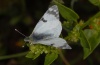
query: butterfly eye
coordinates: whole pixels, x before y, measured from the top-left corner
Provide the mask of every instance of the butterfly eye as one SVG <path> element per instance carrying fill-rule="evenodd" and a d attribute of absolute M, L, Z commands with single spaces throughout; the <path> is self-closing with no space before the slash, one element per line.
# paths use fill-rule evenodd
<path fill-rule="evenodd" d="M 48 21 L 44 19 L 44 18 L 40 19 L 44 22 L 46 22 Z"/>

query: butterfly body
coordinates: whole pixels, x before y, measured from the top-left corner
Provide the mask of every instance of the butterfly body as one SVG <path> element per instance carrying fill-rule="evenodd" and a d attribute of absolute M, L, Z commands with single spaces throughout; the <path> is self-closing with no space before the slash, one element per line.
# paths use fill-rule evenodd
<path fill-rule="evenodd" d="M 59 13 L 58 8 L 55 4 L 54 6 L 50 7 L 39 21 L 34 29 L 32 33 L 29 37 L 24 39 L 26 41 L 27 41 L 32 44 L 38 44 L 51 45 L 58 48 L 67 49 L 71 49 L 71 48 L 64 39 L 60 38 L 59 37 L 59 36 L 61 33 L 62 28 L 61 23 L 59 20 Z"/>

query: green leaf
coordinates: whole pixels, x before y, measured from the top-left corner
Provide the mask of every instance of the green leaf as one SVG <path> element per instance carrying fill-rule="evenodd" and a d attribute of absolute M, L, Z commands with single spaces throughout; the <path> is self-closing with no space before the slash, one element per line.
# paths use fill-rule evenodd
<path fill-rule="evenodd" d="M 88 0 L 94 5 L 100 7 L 100 0 Z"/>
<path fill-rule="evenodd" d="M 81 44 L 83 48 L 84 52 L 84 59 L 88 57 L 99 44 L 100 42 L 100 34 L 97 30 L 91 29 L 87 29 L 85 30 L 80 32 L 80 38 Z"/>
<path fill-rule="evenodd" d="M 77 22 L 78 17 L 79 18 L 78 14 L 77 14 L 72 10 L 70 8 L 66 7 L 63 5 L 55 1 L 54 1 L 56 5 L 57 5 L 61 15 L 62 15 L 62 17 L 69 21 L 73 21 Z"/>
<path fill-rule="evenodd" d="M 26 56 L 28 58 L 32 58 L 33 60 L 37 58 L 40 54 L 38 53 L 39 54 L 35 54 L 30 51 Z"/>
<path fill-rule="evenodd" d="M 58 54 L 57 53 L 51 53 L 46 55 L 44 65 L 50 65 L 56 58 L 57 60 Z"/>
<path fill-rule="evenodd" d="M 54 3 L 55 1 L 59 3 L 64 4 L 64 1 L 62 0 L 52 0 L 51 3 L 52 4 L 56 4 Z"/>
<path fill-rule="evenodd" d="M 84 47 L 90 49 L 92 49 L 90 47 L 90 43 L 87 38 L 84 32 L 81 30 L 80 33 L 80 39 L 82 47 Z"/>

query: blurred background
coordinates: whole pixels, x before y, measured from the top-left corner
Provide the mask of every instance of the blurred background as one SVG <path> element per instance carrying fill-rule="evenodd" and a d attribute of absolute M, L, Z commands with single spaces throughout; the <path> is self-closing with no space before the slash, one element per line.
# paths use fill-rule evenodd
<path fill-rule="evenodd" d="M 44 61 L 45 55 L 43 55 L 39 56 L 36 60 L 29 59 L 25 57 L 26 54 L 28 50 L 29 50 L 27 46 L 23 47 L 22 47 L 24 44 L 25 43 L 24 40 L 25 37 L 21 35 L 17 32 L 14 30 L 17 29 L 21 32 L 27 36 L 29 36 L 34 28 L 39 19 L 40 19 L 45 12 L 48 8 L 50 4 L 51 0 L 0 0 L 0 65 L 43 65 Z M 71 43 L 73 44 L 68 44 L 74 49 L 70 50 L 63 50 L 63 53 L 66 58 L 71 65 L 100 65 L 100 46 L 96 48 L 93 52 L 87 59 L 83 60 L 83 50 L 80 44 L 78 43 Z M 88 0 L 76 0 L 72 6 L 71 2 L 72 4 L 72 0 L 63 0 L 65 5 L 68 7 L 73 9 L 80 17 L 80 19 L 83 19 L 85 21 L 90 17 L 95 14 L 99 11 L 99 8 L 90 3 Z M 52 65 L 64 65 L 63 61 L 62 60 L 59 56 L 58 59 L 54 61 Z M 65 32 L 63 29 L 63 33 Z M 7 55 L 11 55 L 11 56 L 7 56 Z M 13 54 L 15 55 L 12 56 L 12 54 Z"/>

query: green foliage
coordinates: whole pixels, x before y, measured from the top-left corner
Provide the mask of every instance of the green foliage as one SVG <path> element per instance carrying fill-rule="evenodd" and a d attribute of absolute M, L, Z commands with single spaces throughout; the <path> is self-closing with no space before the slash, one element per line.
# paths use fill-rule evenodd
<path fill-rule="evenodd" d="M 63 0 L 52 0 L 51 3 L 51 4 L 55 4 L 55 1 L 61 4 L 64 4 Z"/>
<path fill-rule="evenodd" d="M 72 42 L 78 42 L 80 34 L 79 31 L 81 26 L 82 25 L 78 24 L 72 29 L 74 30 L 71 30 L 68 34 L 68 36 L 64 39 L 66 39 Z"/>
<path fill-rule="evenodd" d="M 86 28 L 84 27 L 91 25 L 89 24 L 93 23 L 93 21 L 95 18 L 99 18 L 100 16 L 100 12 L 98 12 L 98 13 L 94 15 L 94 16 L 90 18 L 82 25 L 81 29 Z"/>
<path fill-rule="evenodd" d="M 67 32 L 70 32 L 73 28 L 73 22 L 71 21 L 64 21 L 62 25 L 64 30 Z"/>
<path fill-rule="evenodd" d="M 78 22 L 80 23 L 78 23 L 74 26 L 73 27 L 73 22 L 66 21 L 68 22 L 64 21 L 62 25 L 66 32 L 68 32 L 68 36 L 65 37 L 65 39 L 67 39 L 69 41 L 74 42 L 78 42 L 79 41 L 80 33 L 81 32 L 79 32 L 84 23 L 81 19 L 81 21 Z"/>
<path fill-rule="evenodd" d="M 57 60 L 58 54 L 58 53 L 48 53 L 45 58 L 45 60 L 44 65 L 50 65 L 56 58 Z"/>
<path fill-rule="evenodd" d="M 100 32 L 97 31 L 93 29 L 86 29 L 83 31 L 81 31 L 80 36 L 81 45 L 82 45 L 84 52 L 84 59 L 88 57 L 99 44 L 100 42 Z"/>
<path fill-rule="evenodd" d="M 78 14 L 77 14 L 72 10 L 70 8 L 66 7 L 63 5 L 55 1 L 54 1 L 56 5 L 57 5 L 61 15 L 62 15 L 62 17 L 69 21 L 73 21 L 77 22 L 78 17 L 79 18 Z"/>
<path fill-rule="evenodd" d="M 81 42 L 80 42 L 83 48 L 84 54 L 84 59 L 88 57 L 99 44 L 100 43 L 99 39 L 100 41 L 99 36 L 100 38 L 99 30 L 100 32 L 100 24 L 99 20 L 100 22 L 99 16 L 100 18 L 100 13 L 99 12 L 95 15 L 89 19 L 89 20 L 84 23 L 81 21 L 79 23 L 75 24 L 75 26 L 72 25 L 74 24 L 70 21 L 78 21 L 76 20 L 80 17 L 70 9 L 64 6 L 57 2 L 55 2 L 58 6 L 60 12 L 63 18 L 64 18 L 69 21 L 66 22 L 66 20 L 63 24 L 63 28 L 68 32 L 68 36 L 64 39 L 66 39 L 73 42 L 78 42 L 79 38 Z M 81 30 L 87 26 L 91 26 L 89 25 L 93 26 L 93 27 L 92 31 L 91 28 L 87 30 L 88 29 L 83 30 Z"/>
<path fill-rule="evenodd" d="M 87 21 L 86 22 L 81 28 L 84 28 L 86 26 L 90 26 L 90 29 L 81 30 L 80 33 L 80 38 L 81 44 L 83 48 L 84 54 L 84 59 L 88 57 L 93 51 L 100 43 L 100 12 L 97 13 L 97 14 L 92 17 Z"/>
<path fill-rule="evenodd" d="M 46 55 L 44 65 L 50 65 L 56 58 L 57 60 L 58 54 L 58 49 L 55 48 L 51 46 L 47 46 L 39 44 L 35 44 L 37 45 L 31 45 L 29 46 L 30 50 L 28 54 L 27 53 L 26 57 L 31 58 L 34 60 L 35 59 L 39 56 L 41 56 L 39 55 L 45 53 Z"/>
<path fill-rule="evenodd" d="M 100 0 L 88 0 L 94 5 L 100 7 Z"/>
<path fill-rule="evenodd" d="M 27 58 L 32 58 L 33 60 L 37 58 L 40 54 L 41 53 L 36 53 L 38 54 L 32 53 L 31 51 L 27 53 L 29 54 L 26 55 Z"/>

